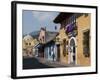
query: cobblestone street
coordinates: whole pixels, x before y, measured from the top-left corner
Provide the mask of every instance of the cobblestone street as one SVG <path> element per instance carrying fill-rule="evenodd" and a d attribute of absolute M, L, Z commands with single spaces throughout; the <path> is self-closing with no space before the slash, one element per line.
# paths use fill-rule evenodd
<path fill-rule="evenodd" d="M 50 61 L 43 58 L 37 58 L 39 62 L 41 62 L 43 64 L 53 67 L 76 67 L 80 65 L 70 64 L 63 63 L 59 61 L 60 62 L 56 61 Z"/>
<path fill-rule="evenodd" d="M 55 61 L 49 61 L 43 58 L 31 57 L 29 58 L 23 58 L 23 69 L 35 69 L 46 68 L 50 68 L 63 67 L 73 67 L 74 65 L 74 67 L 79 65 L 69 64 L 67 64 Z"/>
<path fill-rule="evenodd" d="M 39 61 L 39 60 L 33 57 L 29 58 L 23 58 L 23 69 L 34 69 L 47 68 L 52 68 L 52 67 L 47 65 L 40 62 Z"/>

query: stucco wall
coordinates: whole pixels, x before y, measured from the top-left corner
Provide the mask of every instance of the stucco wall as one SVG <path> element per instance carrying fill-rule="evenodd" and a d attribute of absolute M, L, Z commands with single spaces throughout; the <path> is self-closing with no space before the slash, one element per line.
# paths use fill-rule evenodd
<path fill-rule="evenodd" d="M 68 56 L 66 51 L 66 56 L 63 55 L 63 39 L 66 39 L 67 42 L 68 38 L 67 36 L 66 36 L 64 28 L 60 29 L 58 37 L 59 37 L 61 45 L 60 43 L 60 61 L 63 63 L 68 63 Z"/>
<path fill-rule="evenodd" d="M 85 57 L 83 54 L 83 32 L 88 29 L 90 29 L 91 25 L 91 20 L 90 22 L 91 18 L 90 20 L 91 16 L 90 14 L 87 16 L 83 15 L 77 18 L 76 20 L 78 28 L 78 35 L 76 37 L 77 49 L 76 53 L 77 52 L 76 56 L 77 60 L 76 59 L 77 63 L 76 61 L 77 64 L 82 66 L 86 66 L 90 65 L 90 59 L 92 58 L 88 57 Z M 65 37 L 67 42 L 69 40 L 68 37 L 65 32 L 64 27 L 62 27 L 59 32 L 59 35 L 56 37 L 59 37 L 60 41 L 60 61 L 64 63 L 68 64 L 68 55 L 64 56 L 63 53 L 63 46 L 62 42 L 63 44 L 63 40 Z M 90 55 L 91 57 L 91 53 L 90 51 Z M 66 53 L 67 55 L 67 52 Z"/>
<path fill-rule="evenodd" d="M 91 21 L 90 20 L 92 20 L 90 19 L 91 17 L 90 16 L 90 14 L 86 18 L 84 15 L 78 18 L 78 17 L 76 21 L 77 21 L 77 25 L 78 25 L 78 35 L 77 35 L 77 64 L 79 64 L 79 65 L 83 65 L 83 66 L 90 65 L 90 57 L 86 57 L 83 55 L 83 33 L 85 30 L 90 29 L 91 26 Z M 90 55 L 91 55 L 91 52 L 90 52 Z M 90 48 L 91 49 L 91 48 Z M 90 51 L 91 51 L 91 50 Z"/>
<path fill-rule="evenodd" d="M 31 52 L 32 56 L 33 55 L 35 54 L 33 50 L 33 47 L 39 42 L 37 40 L 33 38 L 30 38 L 26 40 L 24 38 L 22 41 L 22 47 L 23 51 L 27 51 L 25 52 L 23 52 L 23 57 L 25 53 L 26 54 L 28 54 L 26 53 Z M 26 45 L 26 43 L 27 43 L 27 44 Z"/>

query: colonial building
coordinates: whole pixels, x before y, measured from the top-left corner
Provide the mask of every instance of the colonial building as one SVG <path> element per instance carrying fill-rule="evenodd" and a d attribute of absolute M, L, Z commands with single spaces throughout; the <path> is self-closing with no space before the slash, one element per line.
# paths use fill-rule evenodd
<path fill-rule="evenodd" d="M 56 61 L 57 59 L 57 50 L 56 45 L 54 40 L 55 38 L 58 34 L 58 32 L 47 31 L 46 28 L 41 28 L 38 40 L 39 40 L 40 44 L 38 47 L 38 56 L 48 60 L 51 61 Z"/>
<path fill-rule="evenodd" d="M 46 40 L 45 38 L 46 43 L 45 41 L 45 48 L 44 49 L 45 53 L 44 51 L 45 56 L 44 57 L 49 60 L 52 61 L 57 61 L 57 47 L 55 43 L 55 38 L 58 34 L 58 32 L 56 32 L 46 31 L 46 36 L 45 34 Z"/>
<path fill-rule="evenodd" d="M 33 49 L 33 48 L 37 42 L 37 39 L 36 38 L 32 38 L 34 37 L 30 35 L 27 35 L 23 37 L 22 44 L 23 52 L 23 56 L 27 57 L 30 56 L 30 57 L 35 55 L 35 53 Z"/>
<path fill-rule="evenodd" d="M 91 14 L 83 13 L 65 13 L 61 12 L 54 20 L 55 23 L 60 23 L 61 25 L 60 29 L 59 34 L 56 38 L 57 41 L 56 42 L 58 46 L 57 52 L 61 52 L 57 54 L 59 54 L 59 61 L 64 62 L 62 63 L 70 64 L 79 65 L 86 66 L 90 65 L 90 58 L 91 60 L 90 55 L 91 55 L 90 52 L 91 54 L 90 49 L 90 31 L 91 23 L 90 19 L 91 21 L 90 17 L 91 19 Z"/>

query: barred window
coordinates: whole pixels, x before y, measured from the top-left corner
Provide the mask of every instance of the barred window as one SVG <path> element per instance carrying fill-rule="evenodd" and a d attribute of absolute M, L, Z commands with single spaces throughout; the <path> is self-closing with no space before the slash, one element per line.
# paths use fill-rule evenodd
<path fill-rule="evenodd" d="M 89 47 L 90 43 L 89 37 L 90 31 L 89 30 L 83 33 L 83 53 L 85 57 L 89 57 L 90 55 L 90 45 Z"/>

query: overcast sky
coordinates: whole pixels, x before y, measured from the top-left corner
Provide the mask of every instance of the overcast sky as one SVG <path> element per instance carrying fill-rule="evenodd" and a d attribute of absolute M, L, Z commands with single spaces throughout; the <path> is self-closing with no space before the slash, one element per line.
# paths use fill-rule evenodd
<path fill-rule="evenodd" d="M 33 31 L 39 31 L 41 27 L 47 27 L 45 28 L 49 31 L 59 31 L 60 24 L 55 24 L 53 21 L 55 18 L 59 13 L 60 12 L 50 12 L 38 11 L 24 10 L 23 9 L 22 20 L 22 24 L 23 34 L 27 34 Z M 55 26 L 57 26 L 57 30 L 55 30 Z"/>

